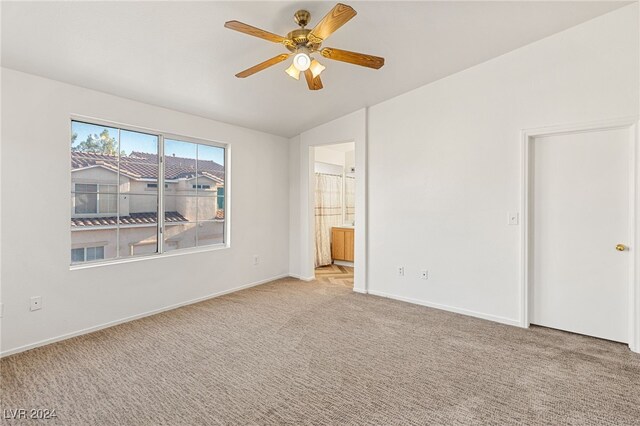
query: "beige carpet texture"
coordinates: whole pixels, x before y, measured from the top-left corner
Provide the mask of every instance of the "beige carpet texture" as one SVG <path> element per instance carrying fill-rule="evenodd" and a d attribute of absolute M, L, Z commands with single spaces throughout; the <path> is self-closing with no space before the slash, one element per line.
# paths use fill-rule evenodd
<path fill-rule="evenodd" d="M 640 425 L 640 355 L 632 353 L 625 345 L 538 327 L 527 330 L 383 298 L 355 293 L 344 285 L 284 279 L 5 358 L 0 361 L 2 409 L 56 409 L 57 419 L 44 421 L 0 419 L 1 424 L 92 425 L 552 425 Z"/>

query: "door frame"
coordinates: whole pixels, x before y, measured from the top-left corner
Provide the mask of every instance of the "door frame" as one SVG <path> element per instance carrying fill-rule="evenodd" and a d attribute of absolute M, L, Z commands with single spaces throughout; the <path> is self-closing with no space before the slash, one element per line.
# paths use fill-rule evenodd
<path fill-rule="evenodd" d="M 308 145 L 308 151 L 307 155 L 308 161 L 309 182 L 308 199 L 308 208 L 307 213 L 310 227 L 309 238 L 309 242 L 312 248 L 308 254 L 310 259 L 309 264 L 312 269 L 310 276 L 315 280 L 315 246 L 316 242 L 315 233 L 316 228 L 315 215 L 315 148 L 323 147 L 348 143 L 354 143 L 354 151 L 359 149 L 359 145 L 356 139 L 334 142 L 321 142 Z M 357 292 L 366 293 L 366 282 L 364 286 L 360 286 L 360 277 L 356 278 L 355 269 L 362 264 L 366 266 L 366 258 L 360 260 L 360 256 L 355 256 L 355 239 L 354 241 L 354 285 L 353 290 Z M 366 202 L 366 193 L 362 193 L 364 186 L 360 185 L 356 185 L 355 191 L 355 211 L 362 207 L 366 212 L 366 207 L 359 206 L 359 199 L 358 195 L 362 195 Z M 359 223 L 362 221 L 355 221 L 354 232 L 365 235 L 365 227 L 366 223 Z M 364 180 L 364 174 L 366 166 L 363 168 L 362 173 L 358 173 L 360 168 L 356 165 L 356 182 L 360 179 Z M 344 181 L 343 183 L 343 192 L 344 190 Z"/>
<path fill-rule="evenodd" d="M 520 326 L 527 329 L 530 325 L 530 286 L 531 240 L 530 236 L 531 226 L 531 205 L 533 173 L 531 166 L 531 150 L 533 140 L 538 137 L 618 129 L 628 129 L 629 133 L 630 152 L 629 199 L 629 241 L 631 260 L 629 264 L 628 297 L 628 345 L 633 352 L 640 352 L 640 245 L 640 227 L 638 223 L 640 208 L 640 147 L 639 120 L 637 116 L 614 119 L 587 123 L 562 125 L 530 129 L 522 129 L 521 134 L 521 262 L 520 273 Z"/>

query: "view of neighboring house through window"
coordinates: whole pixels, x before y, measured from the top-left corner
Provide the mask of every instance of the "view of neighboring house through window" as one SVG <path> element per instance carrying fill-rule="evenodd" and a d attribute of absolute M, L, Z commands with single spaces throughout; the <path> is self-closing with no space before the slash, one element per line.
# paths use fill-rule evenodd
<path fill-rule="evenodd" d="M 184 248 L 225 243 L 225 206 L 224 195 L 225 173 L 225 147 L 166 138 L 159 134 L 152 134 L 72 120 L 71 153 L 71 241 L 71 263 L 77 263 L 156 254 Z M 163 186 L 159 181 L 159 170 L 164 166 Z M 164 214 L 159 215 L 160 205 L 164 205 Z"/>
<path fill-rule="evenodd" d="M 104 246 L 100 246 L 98 247 L 93 247 L 75 248 L 71 250 L 72 263 L 91 261 L 104 259 Z"/>
<path fill-rule="evenodd" d="M 221 206 L 217 201 L 219 196 L 223 196 L 224 180 L 224 152 L 222 148 L 178 140 L 170 139 L 165 139 L 164 144 L 165 166 L 165 183 L 169 183 L 170 188 L 165 191 L 164 203 L 166 224 L 174 223 L 176 212 L 186 221 L 183 223 L 184 231 L 180 233 L 165 232 L 164 250 L 168 251 L 181 248 L 214 244 L 223 242 L 224 236 L 224 202 Z"/>

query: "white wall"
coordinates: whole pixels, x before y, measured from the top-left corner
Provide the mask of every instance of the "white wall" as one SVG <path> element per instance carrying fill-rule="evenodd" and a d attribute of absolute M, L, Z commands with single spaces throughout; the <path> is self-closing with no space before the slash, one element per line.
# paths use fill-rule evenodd
<path fill-rule="evenodd" d="M 345 167 L 348 171 L 350 168 L 355 166 L 355 151 L 347 151 L 345 154 Z"/>
<path fill-rule="evenodd" d="M 320 146 L 314 148 L 314 158 L 316 162 L 321 162 L 325 163 L 338 165 L 344 168 L 345 164 L 345 153 Z"/>
<path fill-rule="evenodd" d="M 4 354 L 45 341 L 177 304 L 288 274 L 289 215 L 277 207 L 289 203 L 288 156 L 289 145 L 287 139 L 132 101 L 3 68 L 2 73 L 2 242 L 2 301 L 4 305 L 1 349 Z M 77 114 L 194 137 L 231 143 L 231 248 L 78 270 L 69 270 L 70 250 L 69 214 L 70 196 L 70 114 Z M 24 176 L 38 176 L 37 183 L 45 177 L 47 184 L 41 188 L 24 186 Z M 30 296 L 42 296 L 43 309 L 39 311 L 29 312 Z M 253 255 L 260 255 L 260 265 L 253 267 Z"/>
<path fill-rule="evenodd" d="M 314 128 L 291 139 L 289 143 L 290 177 L 290 271 L 292 275 L 305 279 L 312 279 L 314 275 L 314 229 L 313 214 L 314 210 L 313 187 L 313 166 L 315 158 L 313 150 L 308 149 L 314 146 L 351 142 L 355 143 L 356 187 L 356 197 L 354 291 L 366 292 L 366 155 L 367 151 L 366 136 L 366 110 L 363 109 Z"/>
<path fill-rule="evenodd" d="M 522 129 L 570 123 L 582 123 L 639 114 L 639 64 L 638 7 L 635 3 L 487 62 L 369 108 L 368 125 L 369 255 L 368 288 L 370 293 L 389 296 L 518 325 L 520 316 L 519 272 L 520 264 L 520 227 L 507 225 L 507 211 L 518 211 L 520 204 L 520 133 Z M 429 269 L 429 280 L 419 280 L 419 269 Z M 396 273 L 398 266 L 405 266 L 405 277 L 399 277 Z"/>
<path fill-rule="evenodd" d="M 301 206 L 301 202 L 300 198 L 301 194 L 300 183 L 300 166 L 301 162 L 300 155 L 301 150 L 300 145 L 300 136 L 295 136 L 289 140 L 289 154 L 288 158 L 289 162 L 289 228 L 288 232 L 289 236 L 289 271 L 290 275 L 296 278 L 302 278 L 301 259 L 300 249 L 301 245 L 301 235 L 302 233 L 300 212 Z"/>

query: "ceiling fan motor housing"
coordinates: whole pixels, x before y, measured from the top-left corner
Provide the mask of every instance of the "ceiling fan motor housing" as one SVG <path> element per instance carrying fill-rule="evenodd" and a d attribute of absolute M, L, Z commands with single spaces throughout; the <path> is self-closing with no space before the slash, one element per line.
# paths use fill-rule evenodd
<path fill-rule="evenodd" d="M 291 31 L 289 34 L 288 32 L 287 38 L 293 41 L 293 46 L 289 45 L 286 45 L 287 49 L 293 52 L 297 50 L 298 48 L 303 46 L 307 47 L 311 51 L 315 51 L 319 49 L 321 43 L 309 43 L 308 35 L 312 30 L 302 28 Z"/>

